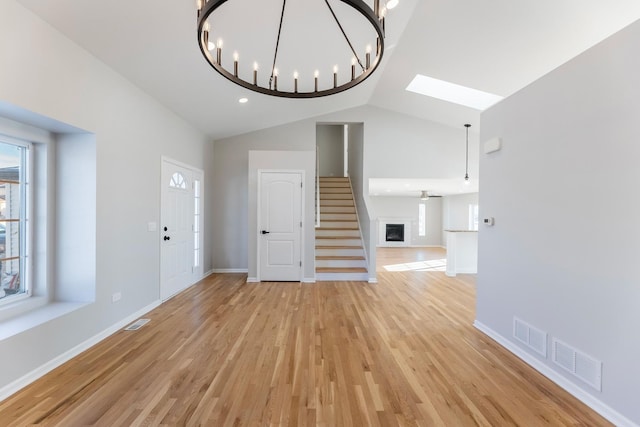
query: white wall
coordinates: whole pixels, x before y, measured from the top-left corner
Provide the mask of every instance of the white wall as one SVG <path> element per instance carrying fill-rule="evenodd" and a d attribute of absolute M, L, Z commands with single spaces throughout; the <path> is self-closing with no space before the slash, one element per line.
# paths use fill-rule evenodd
<path fill-rule="evenodd" d="M 354 186 L 362 189 L 363 203 L 370 207 L 368 192 L 368 180 L 373 177 L 384 178 L 458 178 L 465 165 L 465 131 L 462 124 L 459 129 L 411 117 L 375 107 L 363 106 L 263 130 L 216 141 L 214 151 L 214 202 L 214 267 L 218 269 L 248 269 L 248 241 L 247 228 L 248 220 L 247 185 L 248 150 L 315 150 L 316 123 L 349 123 L 349 140 L 358 139 L 352 132 L 359 132 L 363 141 L 361 170 L 354 175 L 352 160 L 353 153 L 351 147 L 349 152 L 350 174 Z M 477 135 L 470 133 L 470 174 L 477 176 L 477 158 L 478 154 Z M 362 180 L 355 182 L 354 177 Z"/>
<path fill-rule="evenodd" d="M 318 172 L 319 176 L 328 177 L 340 177 L 344 175 L 344 125 L 317 124 L 316 129 L 316 143 L 318 150 Z"/>
<path fill-rule="evenodd" d="M 411 246 L 442 246 L 442 205 L 441 198 L 431 198 L 426 201 L 422 201 L 417 197 L 396 197 L 374 196 L 370 197 L 371 205 L 375 214 L 376 218 L 410 218 L 411 224 L 411 237 L 410 242 Z M 418 209 L 419 203 L 425 203 L 426 219 L 426 236 L 419 236 Z"/>
<path fill-rule="evenodd" d="M 248 247 L 250 238 L 248 233 L 249 217 L 249 186 L 248 182 L 249 172 L 249 151 L 315 151 L 315 122 L 305 121 L 215 141 L 214 149 L 213 173 L 214 179 L 213 196 L 215 200 L 213 211 L 213 239 L 215 243 L 213 264 L 216 269 L 248 270 L 250 253 Z"/>
<path fill-rule="evenodd" d="M 640 155 L 637 124 L 640 114 L 640 21 L 630 26 L 488 110 L 482 114 L 482 140 L 501 136 L 503 149 L 481 157 L 481 215 L 495 217 L 495 227 L 480 227 L 479 238 L 480 251 L 477 293 L 477 321 L 497 337 L 527 356 L 538 368 L 555 378 L 620 425 L 640 424 L 640 341 L 637 334 L 640 321 L 640 283 L 637 265 L 640 252 L 640 200 L 638 196 L 638 162 Z M 602 392 L 598 391 L 556 366 L 550 359 L 526 350 L 512 338 L 512 324 L 514 315 L 602 362 Z"/>
<path fill-rule="evenodd" d="M 372 215 L 370 205 L 368 199 L 368 181 L 364 177 L 364 166 L 366 154 L 366 143 L 364 139 L 364 125 L 361 123 L 352 123 L 348 125 L 348 175 L 350 180 L 361 233 L 363 241 L 363 245 L 368 266 L 369 282 L 376 282 L 376 247 L 377 235 L 375 223 L 375 219 Z"/>
<path fill-rule="evenodd" d="M 204 170 L 206 175 L 211 174 L 210 159 L 212 155 L 205 136 L 38 18 L 12 0 L 0 1 L 0 98 L 6 111 L 8 103 L 20 107 L 13 110 L 17 116 L 26 116 L 22 108 L 87 131 L 95 141 L 95 301 L 69 314 L 0 341 L 0 365 L 12 368 L 0 370 L 0 389 L 10 383 L 140 310 L 159 300 L 159 233 L 147 231 L 147 222 L 159 220 L 161 155 L 166 155 Z M 212 250 L 210 230 L 205 229 L 204 256 L 204 271 L 211 269 Z M 113 292 L 122 292 L 122 300 L 115 304 L 110 301 Z M 209 226 L 210 210 L 205 209 L 205 225 Z M 56 122 L 42 120 L 54 126 Z M 71 138 L 62 143 L 72 144 Z M 57 277 L 52 271 L 49 278 Z"/>
<path fill-rule="evenodd" d="M 446 246 L 447 239 L 444 230 L 465 230 L 469 229 L 469 205 L 473 205 L 478 204 L 478 193 L 470 193 L 466 194 L 462 194 L 442 197 L 442 238 L 443 246 Z"/>

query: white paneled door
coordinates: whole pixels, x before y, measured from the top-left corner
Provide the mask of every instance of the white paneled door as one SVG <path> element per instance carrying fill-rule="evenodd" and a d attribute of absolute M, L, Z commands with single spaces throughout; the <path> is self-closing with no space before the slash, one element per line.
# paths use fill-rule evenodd
<path fill-rule="evenodd" d="M 160 288 L 160 298 L 164 301 L 194 283 L 201 268 L 200 251 L 200 211 L 201 173 L 167 160 L 163 159 L 162 164 L 160 242 L 161 249 Z"/>
<path fill-rule="evenodd" d="M 264 281 L 301 281 L 301 275 L 302 186 L 302 172 L 283 172 L 259 171 L 259 181 L 258 240 L 259 280 Z"/>

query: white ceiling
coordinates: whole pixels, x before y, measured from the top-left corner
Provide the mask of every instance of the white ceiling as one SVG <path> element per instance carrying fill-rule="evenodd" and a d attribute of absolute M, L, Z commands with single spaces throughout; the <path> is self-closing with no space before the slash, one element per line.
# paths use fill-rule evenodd
<path fill-rule="evenodd" d="M 539 0 L 530 2 L 507 0 L 400 0 L 400 6 L 389 12 L 386 24 L 386 50 L 380 67 L 367 81 L 344 93 L 317 99 L 288 99 L 267 96 L 236 86 L 215 72 L 201 55 L 196 39 L 196 0 L 120 0 L 98 1 L 76 0 L 16 0 L 214 140 L 362 105 L 368 104 L 459 128 L 464 123 L 470 123 L 479 131 L 480 111 L 406 91 L 407 85 L 419 74 L 503 96 L 512 94 L 640 17 L 640 0 Z M 255 46 L 271 55 L 273 50 L 260 39 L 258 30 L 276 34 L 282 0 L 234 0 L 226 4 L 240 5 L 241 14 L 228 12 L 212 26 L 212 39 L 217 40 L 216 30 L 226 35 L 230 27 L 239 29 L 241 34 L 236 40 L 226 38 L 225 45 L 237 45 L 242 65 L 251 69 L 254 59 L 260 62 L 259 77 L 266 78 L 271 59 L 246 58 L 242 53 Z M 341 40 L 322 0 L 288 0 L 285 26 L 299 26 L 304 17 L 310 18 L 302 27 L 308 35 L 320 35 L 316 38 L 283 39 L 280 51 L 317 52 L 311 61 L 296 64 L 301 81 L 323 62 L 322 56 L 333 56 Z M 477 180 L 465 186 L 461 179 L 373 179 L 369 183 L 370 195 L 417 197 L 423 189 L 432 194 L 447 195 L 478 191 Z M 280 79 L 280 87 L 292 78 L 285 62 Z M 322 77 L 331 78 L 331 69 L 320 69 Z M 224 61 L 232 61 L 230 48 L 225 51 Z M 337 0 L 330 0 L 336 10 L 342 7 Z M 242 96 L 250 99 L 245 105 L 237 102 Z M 348 14 L 344 24 L 352 29 Z"/>
<path fill-rule="evenodd" d="M 367 81 L 347 92 L 320 99 L 292 100 L 261 95 L 233 85 L 215 72 L 201 56 L 196 41 L 196 21 L 195 0 L 121 0 L 99 1 L 75 0 L 17 0 L 22 4 L 186 120 L 214 139 L 225 137 L 361 105 L 368 104 L 458 127 L 463 123 L 471 123 L 478 129 L 479 111 L 405 91 L 405 87 L 417 73 L 504 96 L 511 94 L 640 17 L 640 3 L 636 0 L 539 0 L 530 2 L 507 0 L 400 0 L 400 5 L 389 13 L 387 21 L 387 49 L 380 69 Z M 228 21 L 241 27 L 247 41 L 255 36 L 251 22 L 272 22 L 262 15 L 251 14 L 246 23 L 237 18 Z M 248 12 L 256 5 L 272 4 L 272 10 L 279 12 L 281 0 L 235 0 L 244 2 Z M 286 17 L 303 14 L 305 8 L 291 8 Z M 288 5 L 301 2 L 310 7 L 311 0 L 289 0 Z M 250 102 L 241 105 L 236 101 L 244 95 Z M 309 26 L 309 31 L 327 33 Z"/>

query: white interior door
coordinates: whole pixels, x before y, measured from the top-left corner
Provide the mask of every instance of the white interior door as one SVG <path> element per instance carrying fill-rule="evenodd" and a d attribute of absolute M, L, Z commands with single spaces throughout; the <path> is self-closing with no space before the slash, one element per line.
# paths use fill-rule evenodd
<path fill-rule="evenodd" d="M 160 298 L 165 300 L 186 288 L 193 283 L 194 237 L 194 192 L 193 175 L 191 170 L 173 163 L 167 160 L 162 160 L 161 219 L 160 239 L 161 251 L 161 273 Z"/>
<path fill-rule="evenodd" d="M 259 231 L 259 280 L 264 281 L 301 281 L 301 273 L 302 187 L 302 174 L 298 172 L 266 172 L 262 171 L 259 175 L 259 212 L 258 217 Z"/>

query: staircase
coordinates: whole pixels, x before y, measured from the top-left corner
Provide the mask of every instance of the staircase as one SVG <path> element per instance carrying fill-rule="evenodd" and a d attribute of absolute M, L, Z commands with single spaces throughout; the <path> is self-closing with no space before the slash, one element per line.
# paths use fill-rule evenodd
<path fill-rule="evenodd" d="M 320 177 L 320 227 L 316 227 L 316 281 L 368 281 L 367 267 L 350 184 L 348 177 Z"/>

